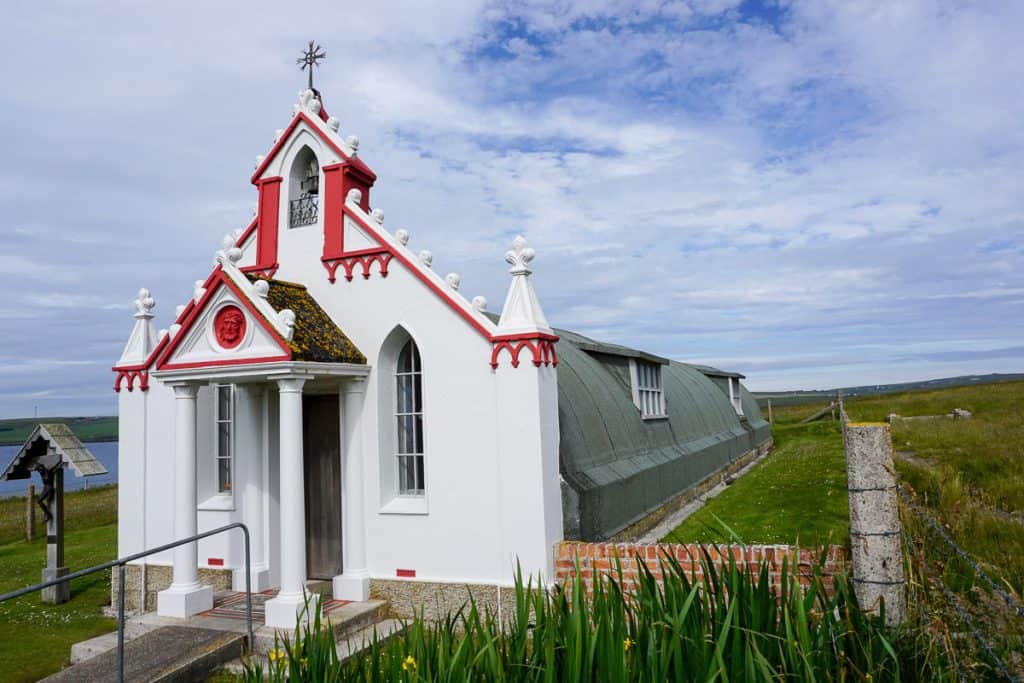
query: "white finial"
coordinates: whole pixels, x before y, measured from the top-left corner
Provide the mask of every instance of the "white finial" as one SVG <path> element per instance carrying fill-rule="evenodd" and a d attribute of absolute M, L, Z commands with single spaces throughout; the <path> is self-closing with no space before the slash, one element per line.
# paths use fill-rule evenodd
<path fill-rule="evenodd" d="M 359 140 L 357 136 L 353 135 L 349 135 L 345 140 L 346 144 L 352 149 L 352 156 L 357 156 L 358 152 L 359 144 Z"/>
<path fill-rule="evenodd" d="M 235 242 L 244 234 L 245 228 L 236 228 L 232 233 Z"/>
<path fill-rule="evenodd" d="M 348 192 L 346 196 L 346 200 L 348 203 L 359 204 L 362 199 L 362 191 L 357 188 L 351 188 Z"/>
<path fill-rule="evenodd" d="M 552 333 L 529 278 L 531 272 L 528 266 L 535 257 L 535 253 L 522 236 L 517 236 L 513 242 L 513 249 L 505 253 L 505 260 L 512 266 L 509 271 L 512 278 L 498 325 L 499 331 L 504 334 L 535 333 L 539 332 L 548 334 Z"/>
<path fill-rule="evenodd" d="M 151 295 L 149 290 L 145 288 L 140 288 L 137 297 L 134 302 L 136 310 L 134 317 L 137 318 L 151 319 L 153 317 L 152 310 L 156 304 L 155 300 Z"/>
<path fill-rule="evenodd" d="M 379 208 L 374 208 L 372 211 L 372 216 L 379 225 L 383 225 L 384 217 L 384 213 L 383 209 Z"/>
<path fill-rule="evenodd" d="M 454 290 L 458 291 L 461 281 L 460 274 L 453 272 L 447 275 L 445 279 L 448 285 Z"/>
<path fill-rule="evenodd" d="M 309 103 L 308 109 L 314 114 L 319 114 L 322 107 L 322 103 L 319 99 L 313 98 Z"/>
<path fill-rule="evenodd" d="M 529 275 L 531 272 L 527 266 L 535 257 L 535 252 L 532 248 L 527 246 L 526 240 L 520 235 L 515 238 L 513 242 L 513 249 L 505 253 L 505 259 L 512 267 L 509 272 L 515 275 Z"/>
<path fill-rule="evenodd" d="M 292 114 L 293 116 L 299 113 L 302 107 L 298 104 L 293 104 L 292 109 Z"/>
<path fill-rule="evenodd" d="M 257 155 L 255 159 L 255 167 L 259 167 L 263 162 L 265 158 L 265 155 L 260 154 L 262 155 Z"/>
<path fill-rule="evenodd" d="M 262 298 L 266 298 L 268 294 L 269 290 L 269 285 L 267 281 L 262 279 L 260 280 L 256 280 L 253 284 L 253 292 L 258 296 Z"/>
<path fill-rule="evenodd" d="M 231 248 L 227 249 L 226 254 L 227 260 L 232 264 L 237 266 L 237 264 L 241 259 L 243 255 L 243 252 L 240 248 L 232 246 Z"/>
<path fill-rule="evenodd" d="M 222 238 L 222 248 L 225 250 L 230 249 L 234 244 L 235 240 L 231 234 L 225 234 Z"/>
<path fill-rule="evenodd" d="M 179 319 L 186 309 L 186 305 L 181 304 L 177 306 L 175 310 L 175 320 Z"/>
<path fill-rule="evenodd" d="M 408 231 L 404 229 L 400 229 L 396 231 L 394 235 L 397 241 L 404 246 L 408 244 L 410 237 L 410 235 Z"/>
<path fill-rule="evenodd" d="M 428 268 L 432 267 L 433 256 L 431 251 L 425 249 L 419 252 L 418 257 L 421 263 Z"/>
<path fill-rule="evenodd" d="M 306 89 L 299 92 L 298 96 L 299 100 L 299 104 L 301 108 L 311 110 L 312 108 L 312 102 L 318 101 L 315 99 L 314 92 L 310 89 Z"/>
<path fill-rule="evenodd" d="M 168 332 L 171 339 L 175 337 L 181 329 L 181 324 L 176 323 L 171 325 Z"/>
<path fill-rule="evenodd" d="M 168 329 L 164 328 L 159 330 L 158 335 L 158 340 L 163 339 L 168 333 Z"/>
<path fill-rule="evenodd" d="M 280 139 L 283 134 L 284 130 L 285 129 L 276 129 L 274 132 L 274 143 L 277 143 Z"/>
<path fill-rule="evenodd" d="M 481 312 L 485 312 L 487 308 L 487 299 L 483 296 L 477 296 L 472 299 L 472 304 L 475 309 Z"/>
<path fill-rule="evenodd" d="M 193 300 L 198 303 L 206 293 L 206 289 L 204 287 L 204 280 L 196 280 L 194 284 Z"/>
<path fill-rule="evenodd" d="M 340 126 L 340 122 L 338 118 L 331 115 L 326 122 L 329 129 L 336 133 L 338 132 Z"/>
<path fill-rule="evenodd" d="M 289 341 L 293 340 L 296 315 L 291 309 L 283 309 L 278 314 L 278 319 L 279 321 L 285 329 L 285 338 Z"/>

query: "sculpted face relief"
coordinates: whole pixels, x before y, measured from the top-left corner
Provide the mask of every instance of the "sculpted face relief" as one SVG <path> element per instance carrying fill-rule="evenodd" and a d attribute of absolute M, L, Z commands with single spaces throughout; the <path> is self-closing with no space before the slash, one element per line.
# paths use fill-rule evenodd
<path fill-rule="evenodd" d="M 231 349 L 237 347 L 244 337 L 246 328 L 245 316 L 240 309 L 234 306 L 227 306 L 218 312 L 214 321 L 214 330 L 217 341 L 224 349 Z"/>

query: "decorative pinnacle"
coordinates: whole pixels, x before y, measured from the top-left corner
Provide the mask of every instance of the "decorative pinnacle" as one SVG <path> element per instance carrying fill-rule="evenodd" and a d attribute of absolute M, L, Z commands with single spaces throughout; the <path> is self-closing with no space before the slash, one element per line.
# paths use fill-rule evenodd
<path fill-rule="evenodd" d="M 309 41 L 308 47 L 303 53 L 301 57 L 296 60 L 296 64 L 300 65 L 300 70 L 308 70 L 308 85 L 309 89 L 313 89 L 313 66 L 319 66 L 320 61 L 326 58 L 327 55 L 319 44 L 315 44 L 315 41 Z"/>
<path fill-rule="evenodd" d="M 141 288 L 138 293 L 138 296 L 134 302 L 136 309 L 135 317 L 140 318 L 153 318 L 152 310 L 155 306 L 155 300 L 151 295 L 149 290 L 145 288 Z"/>
<path fill-rule="evenodd" d="M 527 246 L 525 238 L 520 235 L 515 238 L 513 242 L 513 249 L 506 252 L 505 259 L 512 267 L 509 272 L 514 275 L 529 275 L 531 272 L 527 265 L 535 258 L 535 252 L 533 248 Z"/>

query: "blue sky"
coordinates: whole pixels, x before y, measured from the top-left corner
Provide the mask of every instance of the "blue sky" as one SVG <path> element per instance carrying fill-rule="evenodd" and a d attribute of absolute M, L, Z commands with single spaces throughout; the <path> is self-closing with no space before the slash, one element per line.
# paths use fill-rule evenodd
<path fill-rule="evenodd" d="M 388 229 L 408 228 L 414 249 L 431 248 L 436 270 L 461 272 L 464 292 L 501 302 L 508 279 L 502 255 L 519 231 L 536 247 L 535 285 L 552 324 L 676 358 L 741 370 L 752 389 L 817 388 L 1024 369 L 1024 43 L 1024 4 L 1007 2 L 642 0 L 638 2 L 384 2 L 357 8 L 328 3 L 15 2 L 0 17 L 5 49 L 0 117 L 6 135 L 0 180 L 0 416 L 113 413 L 110 369 L 132 326 L 131 301 L 140 285 L 153 290 L 161 328 L 206 271 L 223 234 L 248 223 L 256 195 L 248 180 L 256 155 L 266 152 L 304 82 L 293 61 L 310 37 L 324 44 L 329 56 L 315 78 L 344 134 L 359 135 L 361 156 L 379 175 L 372 201 L 386 211 Z"/>

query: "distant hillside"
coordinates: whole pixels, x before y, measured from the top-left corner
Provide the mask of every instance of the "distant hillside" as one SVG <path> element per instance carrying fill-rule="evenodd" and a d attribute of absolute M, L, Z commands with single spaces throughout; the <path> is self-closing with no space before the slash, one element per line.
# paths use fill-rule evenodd
<path fill-rule="evenodd" d="M 995 373 L 983 375 L 971 375 L 895 384 L 869 385 L 823 390 L 800 390 L 773 392 L 752 392 L 762 407 L 770 400 L 774 406 L 796 405 L 806 403 L 819 403 L 829 401 L 839 390 L 847 397 L 864 397 L 921 390 L 948 388 L 1024 380 L 1024 373 L 1014 373 L 1004 374 Z"/>
<path fill-rule="evenodd" d="M 0 419 L 0 445 L 21 445 L 28 437 L 38 423 L 62 423 L 67 424 L 81 441 L 86 442 L 115 441 L 118 436 L 117 418 L 113 416 L 99 416 L 95 417 L 49 417 Z"/>

